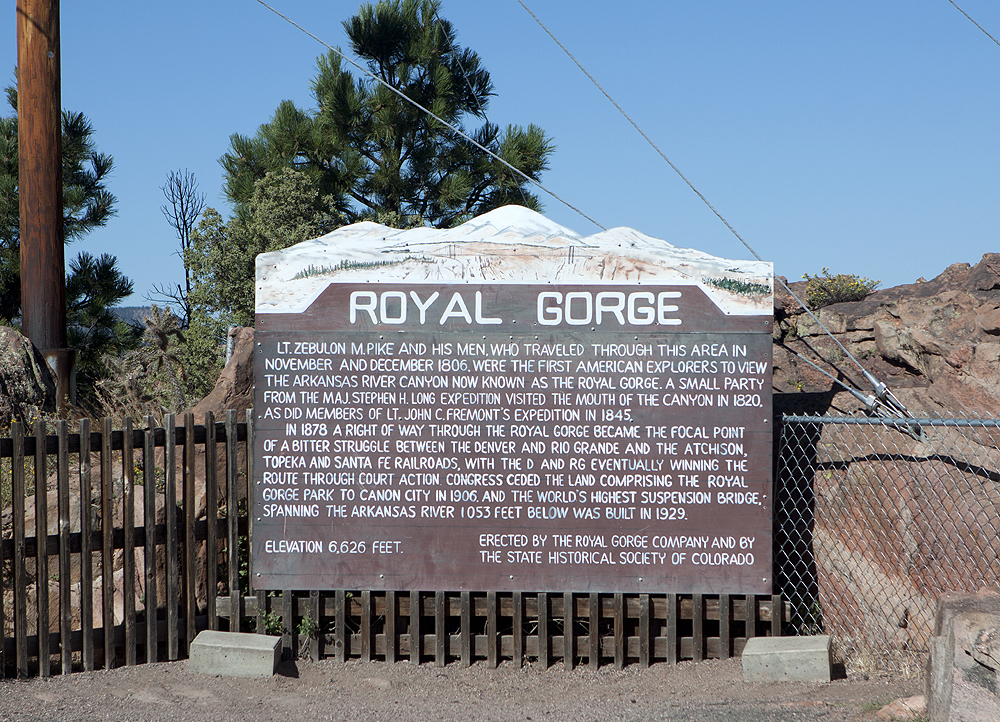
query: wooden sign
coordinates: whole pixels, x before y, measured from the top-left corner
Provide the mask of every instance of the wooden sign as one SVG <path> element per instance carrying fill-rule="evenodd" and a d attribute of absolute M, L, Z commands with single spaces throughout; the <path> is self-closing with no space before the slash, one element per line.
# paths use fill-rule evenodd
<path fill-rule="evenodd" d="M 328 278 L 304 308 L 257 314 L 253 566 L 255 588 L 756 593 L 771 591 L 771 315 L 727 312 L 700 282 L 420 282 L 392 279 L 341 280 Z"/>

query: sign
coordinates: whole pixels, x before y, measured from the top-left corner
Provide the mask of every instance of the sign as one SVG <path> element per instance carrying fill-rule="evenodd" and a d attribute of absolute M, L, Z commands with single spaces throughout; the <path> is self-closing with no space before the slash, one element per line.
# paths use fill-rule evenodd
<path fill-rule="evenodd" d="M 730 314 L 711 298 L 704 283 L 495 282 L 491 283 L 329 281 L 304 311 L 258 313 L 255 370 L 257 425 L 253 488 L 253 567 L 255 588 L 752 593 L 771 592 L 771 315 L 763 313 Z"/>

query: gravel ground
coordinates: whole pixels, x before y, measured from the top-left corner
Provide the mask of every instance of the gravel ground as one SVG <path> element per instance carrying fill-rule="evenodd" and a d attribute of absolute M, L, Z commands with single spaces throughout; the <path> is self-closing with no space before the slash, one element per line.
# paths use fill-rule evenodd
<path fill-rule="evenodd" d="M 566 720 L 676 720 L 707 721 L 823 720 L 827 722 L 873 720 L 877 710 L 892 699 L 919 693 L 919 682 L 892 678 L 839 680 L 826 684 L 744 684 L 740 659 L 638 668 L 564 671 L 561 667 L 516 669 L 508 663 L 493 671 L 478 663 L 471 667 L 349 662 L 339 665 L 331 661 L 283 663 L 274 677 L 262 680 L 206 676 L 189 672 L 185 661 L 21 681 L 0 681 L 0 720 L 250 720 L 415 720 L 512 721 L 551 722 Z"/>

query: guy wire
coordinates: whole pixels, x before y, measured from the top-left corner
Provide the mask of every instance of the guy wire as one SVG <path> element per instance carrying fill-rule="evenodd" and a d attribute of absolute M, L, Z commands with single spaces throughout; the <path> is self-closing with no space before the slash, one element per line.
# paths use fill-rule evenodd
<path fill-rule="evenodd" d="M 762 258 L 711 203 L 664 153 L 656 144 L 583 66 L 577 59 L 554 35 L 526 4 L 523 0 L 516 0 L 522 7 L 619 111 L 660 156 L 757 260 L 763 262 Z M 881 382 L 873 381 L 871 375 L 847 349 L 778 275 L 774 277 L 779 283 L 858 368 L 869 382 L 874 386 L 880 397 L 885 393 L 891 394 Z"/>

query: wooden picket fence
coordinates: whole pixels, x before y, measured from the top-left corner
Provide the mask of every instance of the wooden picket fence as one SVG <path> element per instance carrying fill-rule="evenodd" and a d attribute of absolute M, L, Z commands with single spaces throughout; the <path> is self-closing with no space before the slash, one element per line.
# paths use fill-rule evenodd
<path fill-rule="evenodd" d="M 632 661 L 645 668 L 653 663 L 739 656 L 750 637 L 779 636 L 788 611 L 779 596 L 752 595 L 553 593 L 339 591 L 295 593 L 289 590 L 279 593 L 262 592 L 243 600 L 245 614 L 254 616 L 257 631 L 272 623 L 272 631 L 280 633 L 285 657 L 307 656 L 315 660 L 330 656 L 341 662 L 347 659 L 424 662 L 433 660 L 439 667 L 456 660 L 466 667 L 479 660 L 494 668 L 505 659 L 520 667 L 529 659 L 546 666 L 559 659 L 567 670 L 586 660 L 591 670 L 611 661 L 619 669 Z"/>
<path fill-rule="evenodd" d="M 249 590 L 252 519 L 247 513 L 249 479 L 253 478 L 253 414 L 240 422 L 231 410 L 220 423 L 208 413 L 200 426 L 189 413 L 179 425 L 172 414 L 158 427 L 150 419 L 139 429 L 127 418 L 119 431 L 105 418 L 95 429 L 87 418 L 72 435 L 62 420 L 51 435 L 41 421 L 30 432 L 15 422 L 9 438 L 0 438 L 0 488 L 6 508 L 0 552 L 0 675 L 22 677 L 184 658 L 195 635 L 204 628 L 281 634 L 285 658 L 299 657 L 447 663 L 452 660 L 468 665 L 479 659 L 494 667 L 506 658 L 518 666 L 531 658 L 546 665 L 560 658 L 567 669 L 585 659 L 592 668 L 611 661 L 617 666 L 738 656 L 750 636 L 779 635 L 788 611 L 778 596 L 728 595 L 420 592 Z"/>

